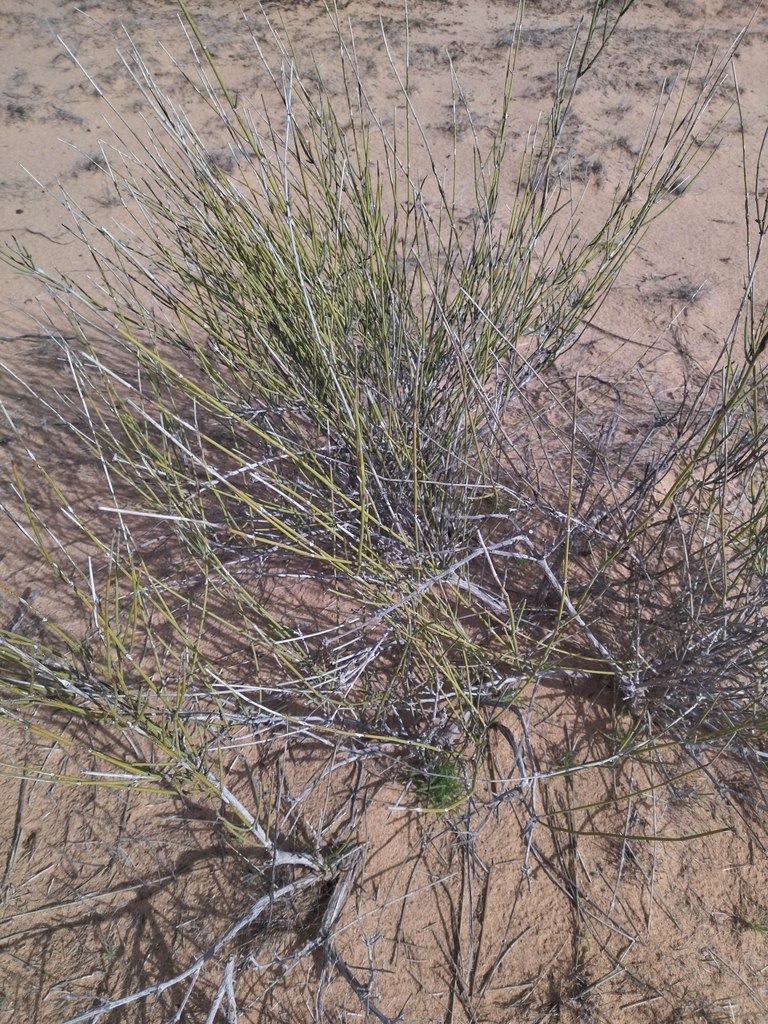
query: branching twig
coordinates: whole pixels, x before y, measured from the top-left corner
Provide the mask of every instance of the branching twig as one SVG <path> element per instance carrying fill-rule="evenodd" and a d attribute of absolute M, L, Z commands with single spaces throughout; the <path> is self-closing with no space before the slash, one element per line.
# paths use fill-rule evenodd
<path fill-rule="evenodd" d="M 93 1019 L 105 1013 L 147 998 L 155 998 L 189 978 L 197 976 L 204 965 L 212 959 L 223 948 L 245 928 L 254 923 L 275 901 L 293 896 L 300 891 L 317 884 L 319 876 L 315 873 L 306 873 L 292 882 L 257 900 L 246 914 L 185 970 L 172 978 L 148 987 L 115 1000 L 104 1000 L 100 1007 L 87 1011 L 67 1020 L 64 1024 L 76 1024 Z"/>

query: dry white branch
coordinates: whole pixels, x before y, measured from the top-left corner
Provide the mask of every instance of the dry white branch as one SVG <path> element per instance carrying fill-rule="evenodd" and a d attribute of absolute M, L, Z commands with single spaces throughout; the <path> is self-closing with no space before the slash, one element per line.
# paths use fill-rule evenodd
<path fill-rule="evenodd" d="M 245 928 L 253 924 L 275 901 L 293 896 L 298 892 L 317 884 L 319 874 L 309 871 L 290 883 L 262 897 L 254 903 L 246 914 L 238 921 L 205 952 L 185 970 L 172 978 L 114 1000 L 104 1000 L 101 1005 L 67 1020 L 64 1024 L 80 1024 L 80 1022 L 93 1020 L 108 1012 L 147 998 L 158 997 L 164 992 L 189 978 L 198 975 L 202 967 Z"/>

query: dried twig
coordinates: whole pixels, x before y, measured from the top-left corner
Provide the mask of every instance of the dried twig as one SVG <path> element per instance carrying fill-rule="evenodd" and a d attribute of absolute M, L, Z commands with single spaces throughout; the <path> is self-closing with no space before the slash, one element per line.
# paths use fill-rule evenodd
<path fill-rule="evenodd" d="M 4 902 L 6 890 L 8 886 L 15 861 L 22 832 L 23 803 L 27 779 L 23 776 L 19 785 L 19 791 L 13 831 L 3 876 L 0 882 L 0 903 Z"/>
<path fill-rule="evenodd" d="M 317 884 L 319 876 L 315 873 L 305 873 L 292 882 L 257 900 L 245 915 L 187 968 L 176 976 L 115 1000 L 103 1000 L 99 1007 L 85 1012 L 67 1020 L 64 1024 L 79 1024 L 84 1021 L 92 1020 L 115 1009 L 149 998 L 156 998 L 164 992 L 191 977 L 196 979 L 204 965 L 215 956 L 245 928 L 255 923 L 261 915 L 280 899 L 289 898 L 301 891 Z"/>

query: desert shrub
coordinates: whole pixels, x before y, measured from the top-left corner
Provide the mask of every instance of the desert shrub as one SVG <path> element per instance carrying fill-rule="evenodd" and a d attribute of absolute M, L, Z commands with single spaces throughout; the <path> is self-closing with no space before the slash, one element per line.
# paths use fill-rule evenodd
<path fill-rule="evenodd" d="M 597 3 L 561 71 L 553 110 L 514 161 L 508 152 L 515 41 L 498 124 L 487 149 L 473 136 L 475 208 L 465 221 L 412 105 L 407 68 L 400 79 L 404 123 L 389 129 L 371 107 L 349 43 L 339 31 L 344 102 L 339 110 L 317 76 L 304 79 L 287 43 L 278 39 L 280 66 L 271 77 L 283 114 L 260 122 L 229 93 L 189 16 L 201 86 L 229 141 L 214 160 L 192 126 L 163 94 L 136 51 L 127 65 L 152 121 L 148 139 L 122 122 L 120 144 L 101 153 L 128 227 L 122 234 L 97 223 L 63 197 L 96 270 L 90 286 L 45 272 L 22 247 L 5 257 L 47 283 L 55 308 L 50 335 L 60 347 L 75 386 L 62 405 L 51 405 L 100 474 L 95 508 L 76 500 L 35 460 L 65 512 L 67 535 L 37 511 L 26 473 L 16 475 L 16 507 L 6 509 L 69 594 L 74 614 L 42 616 L 22 594 L 24 625 L 1 632 L 3 707 L 19 721 L 47 707 L 131 739 L 118 755 L 108 739 L 92 747 L 119 779 L 210 796 L 233 833 L 255 839 L 274 865 L 303 866 L 310 874 L 276 887 L 282 897 L 323 877 L 350 878 L 336 835 L 321 831 L 303 847 L 274 828 L 267 795 L 248 806 L 223 777 L 222 749 L 267 749 L 273 741 L 366 765 L 386 778 L 419 780 L 414 789 L 439 809 L 468 795 L 455 767 L 481 763 L 490 722 L 546 678 L 596 677 L 637 720 L 652 722 L 655 742 L 672 737 L 698 752 L 726 743 L 749 758 L 764 723 L 766 523 L 764 376 L 760 360 L 767 318 L 751 305 L 760 244 L 753 246 L 750 285 L 718 366 L 682 403 L 671 404 L 592 377 L 568 379 L 556 369 L 560 356 L 577 345 L 645 228 L 702 164 L 701 148 L 728 54 L 692 99 L 664 94 L 625 184 L 595 235 L 578 239 L 568 179 L 554 170 L 577 88 L 624 13 Z M 766 229 L 765 205 L 757 210 L 760 242 Z"/>

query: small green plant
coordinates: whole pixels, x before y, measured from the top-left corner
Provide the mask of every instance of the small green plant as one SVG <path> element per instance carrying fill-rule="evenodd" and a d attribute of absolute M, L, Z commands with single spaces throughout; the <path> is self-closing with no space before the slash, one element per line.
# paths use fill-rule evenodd
<path fill-rule="evenodd" d="M 409 777 L 416 794 L 426 809 L 445 810 L 457 807 L 467 798 L 467 789 L 464 766 L 460 758 L 447 752 L 441 752 L 433 763 L 426 764 L 412 772 Z"/>
<path fill-rule="evenodd" d="M 559 755 L 555 761 L 555 766 L 558 771 L 563 771 L 568 777 L 572 774 L 579 762 L 575 751 L 571 749 L 567 749 Z"/>
<path fill-rule="evenodd" d="M 633 742 L 638 736 L 641 730 L 641 726 L 637 721 L 633 721 L 632 716 L 625 714 L 621 714 L 618 718 L 613 728 L 605 733 L 606 739 L 611 743 L 617 754 L 630 750 Z"/>
<path fill-rule="evenodd" d="M 756 919 L 743 922 L 744 927 L 756 934 L 763 935 L 768 935 L 768 923 L 764 920 L 759 920 Z"/>
<path fill-rule="evenodd" d="M 753 916 L 737 915 L 734 922 L 742 929 L 761 936 L 768 935 L 768 919 L 764 913 Z"/>
<path fill-rule="evenodd" d="M 102 950 L 102 959 L 107 964 L 111 964 L 114 960 L 118 952 L 118 946 L 111 941 L 108 940 L 103 943 Z"/>

